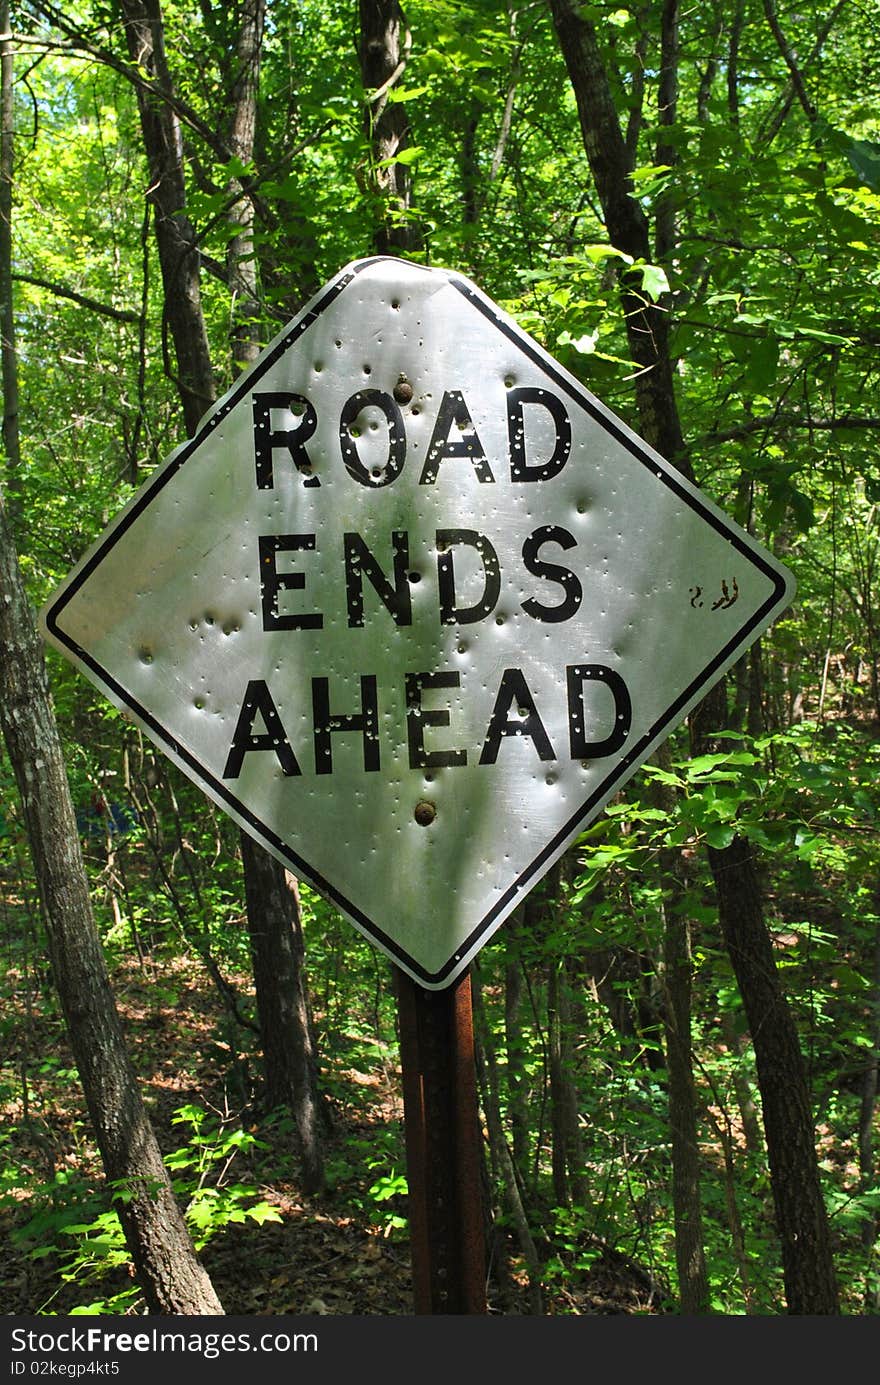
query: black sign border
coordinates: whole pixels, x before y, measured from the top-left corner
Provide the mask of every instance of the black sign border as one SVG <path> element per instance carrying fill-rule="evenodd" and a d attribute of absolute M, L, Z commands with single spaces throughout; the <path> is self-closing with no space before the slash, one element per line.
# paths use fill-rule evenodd
<path fill-rule="evenodd" d="M 210 785 L 211 794 L 297 874 L 338 907 L 406 971 L 428 988 L 438 989 L 454 980 L 462 958 L 475 952 L 514 899 L 525 896 L 566 843 L 584 826 L 600 799 L 604 803 L 638 766 L 652 742 L 673 730 L 687 705 L 703 691 L 708 691 L 733 653 L 768 624 L 770 612 L 784 599 L 788 586 L 784 578 L 725 517 L 707 508 L 671 467 L 631 434 L 527 335 L 463 278 L 445 270 L 449 283 L 587 414 L 770 580 L 774 591 L 643 736 L 629 750 L 488 911 L 442 968 L 433 974 L 409 956 L 387 933 L 295 852 L 292 847 L 272 831 L 217 778 L 83 648 L 60 628 L 64 609 L 134 521 L 267 370 L 292 347 L 361 272 L 389 257 L 371 257 L 349 265 L 290 327 L 217 406 L 190 438 L 142 489 L 62 590 L 44 609 L 43 620 L 53 639 L 93 673 L 99 685 L 110 690 L 202 785 Z"/>

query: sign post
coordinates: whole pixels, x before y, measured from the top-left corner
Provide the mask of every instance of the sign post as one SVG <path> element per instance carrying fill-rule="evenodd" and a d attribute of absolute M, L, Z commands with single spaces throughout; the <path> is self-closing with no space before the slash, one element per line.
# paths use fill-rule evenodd
<path fill-rule="evenodd" d="M 641 440 L 467 279 L 452 273 L 380 257 L 350 264 L 325 286 L 206 416 L 196 433 L 156 471 L 69 575 L 42 613 L 45 634 L 248 833 L 339 908 L 400 970 L 410 1146 L 433 1139 L 431 1082 L 438 1042 L 458 1054 L 468 966 L 480 948 L 642 764 L 793 598 L 795 584 L 784 566 Z M 426 1163 L 426 1206 L 438 1196 Z M 460 1088 L 443 1116 L 471 1098 Z M 427 1133 L 409 1128 L 422 1108 Z M 440 1303 L 435 1287 L 418 1301 Z"/>
<path fill-rule="evenodd" d="M 394 968 L 397 987 L 407 1158 L 409 1224 L 415 1313 L 420 1314 L 482 1314 L 486 1313 L 484 1210 L 481 1179 L 481 1143 L 475 1073 L 470 976 L 467 972 L 445 990 L 427 991 L 399 968 Z"/>

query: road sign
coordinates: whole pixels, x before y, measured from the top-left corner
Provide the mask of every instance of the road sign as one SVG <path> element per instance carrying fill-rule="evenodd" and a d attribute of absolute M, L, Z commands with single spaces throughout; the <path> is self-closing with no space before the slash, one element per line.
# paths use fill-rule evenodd
<path fill-rule="evenodd" d="M 787 570 L 636 436 L 466 278 L 381 257 L 349 264 L 316 296 L 146 483 L 64 582 L 43 613 L 44 633 L 240 825 L 335 904 L 403 969 L 426 988 L 447 987 L 559 856 L 713 684 L 791 601 L 795 587 Z"/>

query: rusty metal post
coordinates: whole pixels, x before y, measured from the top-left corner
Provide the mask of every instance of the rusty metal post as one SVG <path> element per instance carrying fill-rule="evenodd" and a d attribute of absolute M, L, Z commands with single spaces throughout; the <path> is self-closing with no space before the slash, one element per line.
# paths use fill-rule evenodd
<path fill-rule="evenodd" d="M 448 989 L 428 992 L 396 967 L 406 1140 L 409 1216 L 415 1314 L 486 1314 L 485 1240 L 470 977 L 467 973 Z"/>

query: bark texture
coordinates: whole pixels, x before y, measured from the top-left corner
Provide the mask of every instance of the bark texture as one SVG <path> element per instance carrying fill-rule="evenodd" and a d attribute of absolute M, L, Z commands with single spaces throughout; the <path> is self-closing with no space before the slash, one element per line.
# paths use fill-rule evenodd
<path fill-rule="evenodd" d="M 411 218 L 412 176 L 409 165 L 394 161 L 409 145 L 409 121 L 406 103 L 389 102 L 388 92 L 401 78 L 405 69 L 409 50 L 409 36 L 404 15 L 398 0 L 359 0 L 360 35 L 359 58 L 366 103 L 365 132 L 372 152 L 368 182 L 379 203 L 374 240 L 377 254 L 395 254 L 412 251 L 419 248 L 420 235 Z"/>
<path fill-rule="evenodd" d="M 308 999 L 304 979 L 304 949 L 295 884 L 288 886 L 282 866 L 260 846 L 242 832 L 241 841 L 251 953 L 258 1003 L 259 1021 L 266 1084 L 265 1103 L 270 1108 L 284 1105 L 293 1114 L 304 1191 L 317 1192 L 323 1184 L 323 1163 L 320 1133 L 317 1060 L 312 1034 Z"/>
<path fill-rule="evenodd" d="M 18 531 L 21 519 L 20 471 L 21 466 L 18 422 L 19 398 L 12 277 L 12 205 L 14 156 L 13 59 L 12 39 L 0 39 L 0 362 L 3 380 L 3 409 L 2 432 L 8 522 L 14 534 Z M 10 28 L 9 1 L 0 2 L 0 33 L 7 34 Z"/>
<path fill-rule="evenodd" d="M 710 863 L 718 896 L 722 930 L 737 977 L 755 1045 L 775 1206 L 779 1225 L 788 1309 L 792 1314 L 839 1312 L 827 1218 L 819 1184 L 814 1131 L 804 1066 L 792 1017 L 780 985 L 765 919 L 754 860 L 748 844 L 738 838 L 726 851 L 710 851 Z M 576 99 L 585 148 L 611 243 L 636 259 L 651 260 L 650 232 L 645 214 L 631 194 L 632 157 L 621 130 L 598 34 L 584 7 L 571 0 L 547 0 Z M 641 431 L 646 440 L 690 478 L 678 412 L 666 314 L 633 290 L 631 277 L 622 276 L 623 306 L 631 355 L 644 368 L 636 381 Z M 674 0 L 665 0 L 661 10 L 661 129 L 676 101 L 677 6 Z M 687 962 L 683 937 L 667 939 L 667 983 L 674 978 L 679 997 L 671 1006 L 668 1030 L 682 1062 L 686 1060 L 683 1005 Z M 659 230 L 660 249 L 668 253 L 674 239 L 674 221 L 661 214 Z M 687 1094 L 674 1092 L 685 1073 L 682 1067 L 670 1092 L 678 1104 L 673 1130 L 686 1118 Z M 687 1272 L 689 1231 L 684 1226 L 679 1269 Z M 696 1137 L 679 1130 L 684 1149 Z M 672 149 L 663 130 L 659 149 Z M 675 928 L 675 889 L 670 893 Z"/>
<path fill-rule="evenodd" d="M 228 213 L 228 220 L 235 233 L 231 236 L 227 251 L 227 268 L 232 304 L 232 330 L 231 351 L 234 365 L 244 369 L 255 358 L 259 345 L 260 310 L 254 237 L 254 205 L 238 179 L 231 182 L 228 190 L 233 201 Z M 265 0 L 245 0 L 237 42 L 231 96 L 231 115 L 228 142 L 231 151 L 245 166 L 253 159 L 257 117 L 257 100 L 262 40 L 265 18 Z"/>
<path fill-rule="evenodd" d="M 46 675 L 41 645 L 26 596 L 4 510 L 0 504 L 0 723 L 20 794 L 45 918 L 50 959 L 73 1051 L 109 1186 L 120 1195 L 115 1205 L 149 1310 L 156 1314 L 217 1315 L 224 1311 L 193 1247 L 141 1097 L 112 993 L 100 942 L 91 911 L 89 891 Z"/>
<path fill-rule="evenodd" d="M 576 100 L 584 144 L 611 244 L 636 260 L 651 263 L 653 259 L 648 222 L 638 201 L 631 195 L 632 158 L 622 132 L 595 26 L 584 15 L 585 7 L 572 0 L 549 0 L 553 20 Z M 640 291 L 638 274 L 626 272 L 621 276 L 622 302 L 630 354 L 640 368 L 636 388 L 641 432 L 648 442 L 692 480 L 675 403 L 667 311 Z M 665 77 L 667 88 L 671 88 L 671 77 Z"/>
<path fill-rule="evenodd" d="M 176 382 L 181 397 L 188 435 L 192 435 L 216 395 L 201 306 L 200 259 L 194 229 L 186 213 L 186 191 L 181 126 L 174 109 L 174 93 L 165 50 L 164 29 L 159 0 L 121 0 L 128 50 L 132 61 L 142 68 L 163 95 L 162 100 L 140 87 L 136 91 L 150 181 L 147 197 L 153 207 L 156 239 L 164 292 L 163 340 L 167 371 Z M 167 337 L 173 342 L 177 370 L 171 366 Z"/>
<path fill-rule="evenodd" d="M 199 287 L 200 263 L 193 230 L 186 216 L 186 174 L 179 122 L 174 112 L 175 90 L 165 53 L 164 27 L 159 0 L 122 0 L 130 55 L 145 69 L 163 94 L 161 101 L 139 89 L 138 96 L 143 139 L 151 174 L 150 196 L 155 208 L 155 229 L 163 280 L 166 321 L 179 367 L 177 382 L 188 435 L 192 436 L 216 393 Z M 297 1127 L 304 1186 L 313 1191 L 322 1183 L 315 1050 L 306 1020 L 308 1011 L 302 967 L 303 950 L 294 901 L 281 863 L 243 833 L 240 837 L 249 933 L 268 1093 L 290 1103 Z M 259 351 L 259 307 L 254 246 L 254 207 L 240 183 L 234 184 L 228 217 L 235 232 L 230 241 L 227 268 L 232 304 L 232 363 L 242 369 L 256 359 Z M 244 0 L 234 51 L 227 140 L 231 151 L 246 165 L 254 155 L 261 44 L 265 18 L 265 0 Z"/>
<path fill-rule="evenodd" d="M 721 927 L 745 1007 L 754 1046 L 778 1234 L 780 1238 L 788 1313 L 801 1315 L 836 1315 L 839 1309 L 828 1222 L 819 1180 L 810 1098 L 797 1032 L 780 982 L 771 940 L 764 920 L 762 896 L 752 848 L 744 838 L 737 836 L 729 847 L 709 850 L 709 858 L 718 896 Z"/>

